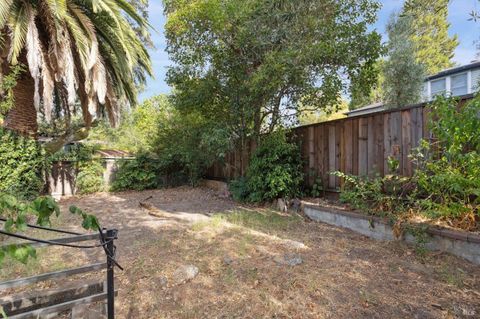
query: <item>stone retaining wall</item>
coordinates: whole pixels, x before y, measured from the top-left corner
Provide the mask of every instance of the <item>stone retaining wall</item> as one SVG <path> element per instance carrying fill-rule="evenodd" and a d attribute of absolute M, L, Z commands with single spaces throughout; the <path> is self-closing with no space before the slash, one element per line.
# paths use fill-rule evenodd
<path fill-rule="evenodd" d="M 303 212 L 312 220 L 349 229 L 369 237 L 379 240 L 402 240 L 408 243 L 416 243 L 416 238 L 408 233 L 399 239 L 394 237 L 392 225 L 385 219 L 372 216 L 368 216 L 353 212 L 334 209 L 320 206 L 306 205 Z M 475 234 L 431 226 L 426 229 L 429 239 L 425 246 L 427 249 L 447 252 L 465 259 L 476 264 L 480 264 L 480 236 Z"/>

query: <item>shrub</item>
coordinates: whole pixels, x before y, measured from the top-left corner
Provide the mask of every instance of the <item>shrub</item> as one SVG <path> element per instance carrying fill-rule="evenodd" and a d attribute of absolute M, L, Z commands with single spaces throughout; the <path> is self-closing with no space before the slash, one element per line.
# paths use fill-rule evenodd
<path fill-rule="evenodd" d="M 43 189 L 45 185 L 44 177 L 44 173 L 48 165 L 46 158 L 45 152 L 41 146 L 32 138 L 21 136 L 0 127 L 0 191 L 9 193 L 21 198 L 32 198 L 38 195 Z"/>
<path fill-rule="evenodd" d="M 434 143 L 423 141 L 418 149 L 411 156 L 418 166 L 415 177 L 418 187 L 419 206 L 428 216 L 436 218 L 440 217 L 452 219 L 454 223 L 463 228 L 474 228 L 480 222 L 480 213 L 479 209 L 480 197 L 480 95 L 462 106 L 458 106 L 458 101 L 453 98 L 439 97 L 432 105 L 430 127 L 435 138 Z"/>
<path fill-rule="evenodd" d="M 288 140 L 285 131 L 277 131 L 263 138 L 260 142 L 258 147 L 252 155 L 245 179 L 245 180 L 240 179 L 232 182 L 230 188 L 233 194 L 240 200 L 244 199 L 253 202 L 260 202 L 272 200 L 278 198 L 292 198 L 301 195 L 301 184 L 303 180 L 303 170 L 299 146 L 295 143 Z"/>
<path fill-rule="evenodd" d="M 187 177 L 188 181 L 191 185 L 195 186 L 204 175 L 207 169 L 217 160 L 224 158 L 227 151 L 231 149 L 230 139 L 230 135 L 228 130 L 222 127 L 222 123 L 214 123 L 201 114 L 193 112 L 185 114 L 175 109 L 167 122 L 161 124 L 156 142 L 156 147 L 155 151 L 161 162 L 161 168 L 164 174 L 171 176 L 176 176 L 182 178 Z"/>
<path fill-rule="evenodd" d="M 229 183 L 229 190 L 234 200 L 243 202 L 247 200 L 249 195 L 247 180 L 245 177 L 240 177 L 240 178 L 233 180 Z"/>
<path fill-rule="evenodd" d="M 80 194 L 89 194 L 104 191 L 105 187 L 103 176 L 104 169 L 102 165 L 99 161 L 92 160 L 87 162 L 81 163 L 79 168 L 79 172 L 77 176 L 76 183 L 77 192 Z"/>
<path fill-rule="evenodd" d="M 423 215 L 429 218 L 446 220 L 450 225 L 467 230 L 478 230 L 480 226 L 480 116 L 480 96 L 462 106 L 458 106 L 458 101 L 453 98 L 438 97 L 431 105 L 431 117 L 429 122 L 430 128 L 435 138 L 433 142 L 422 140 L 418 148 L 412 152 L 411 157 L 417 168 L 412 178 L 401 177 L 394 174 L 372 179 L 355 177 L 336 172 L 337 176 L 344 178 L 345 184 L 341 196 L 341 200 L 348 203 L 354 207 L 375 214 L 388 214 L 398 220 L 407 217 L 413 213 Z M 398 162 L 388 160 L 390 169 L 394 172 L 398 166 Z"/>
<path fill-rule="evenodd" d="M 99 146 L 80 143 L 76 143 L 67 146 L 63 148 L 59 151 L 51 155 L 49 161 L 69 161 L 81 163 L 86 162 L 91 162 L 93 155 L 99 148 Z"/>
<path fill-rule="evenodd" d="M 145 154 L 141 154 L 132 160 L 123 160 L 120 164 L 115 176 L 115 178 L 111 186 L 111 191 L 138 190 L 154 189 L 161 186 L 160 173 L 160 164 L 159 160 Z"/>

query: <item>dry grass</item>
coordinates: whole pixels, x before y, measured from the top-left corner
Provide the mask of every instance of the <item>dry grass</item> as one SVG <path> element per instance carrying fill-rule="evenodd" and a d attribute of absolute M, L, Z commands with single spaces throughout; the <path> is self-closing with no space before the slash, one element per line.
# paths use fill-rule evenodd
<path fill-rule="evenodd" d="M 281 214 L 268 209 L 239 207 L 234 203 L 220 199 L 207 190 L 181 188 L 172 190 L 92 196 L 65 201 L 64 206 L 74 203 L 80 207 L 97 213 L 105 226 L 116 226 L 120 228 L 119 261 L 125 268 L 125 272 L 117 272 L 117 285 L 120 289 L 117 305 L 119 318 L 476 318 L 480 317 L 480 268 L 450 255 L 427 253 L 426 258 L 417 258 L 414 249 L 403 244 L 374 241 L 349 231 L 318 223 L 308 222 L 296 215 Z M 172 284 L 173 273 L 179 265 L 194 264 L 200 269 L 199 275 L 190 282 L 180 285 Z M 65 266 L 90 257 L 80 252 L 73 252 L 67 259 L 50 254 L 45 262 L 54 264 L 62 260 Z M 292 253 L 300 255 L 304 262 L 296 266 L 279 265 L 274 261 L 275 257 Z M 137 204 L 149 196 L 153 196 L 149 203 L 161 211 L 161 218 L 151 216 Z M 59 222 L 66 225 L 72 222 L 69 215 Z M 10 271 L 9 275 L 21 275 L 22 271 Z"/>

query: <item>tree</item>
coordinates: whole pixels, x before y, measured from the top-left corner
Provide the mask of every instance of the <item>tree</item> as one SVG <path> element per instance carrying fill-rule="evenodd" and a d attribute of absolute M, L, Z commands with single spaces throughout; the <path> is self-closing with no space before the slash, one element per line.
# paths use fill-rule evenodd
<path fill-rule="evenodd" d="M 101 122 L 91 130 L 87 142 L 96 143 L 100 141 L 110 147 L 129 151 L 134 153 L 145 152 L 149 152 L 156 147 L 155 140 L 158 134 L 159 128 L 165 126 L 171 116 L 172 108 L 166 95 L 158 95 L 144 101 L 133 109 L 121 110 L 121 122 L 119 126 L 115 128 L 110 127 L 106 121 Z"/>
<path fill-rule="evenodd" d="M 167 80 L 175 89 L 173 100 L 175 107 L 184 110 L 194 109 L 222 124 L 231 131 L 232 136 L 240 138 L 242 147 L 247 136 L 252 135 L 258 139 L 261 133 L 275 130 L 288 118 L 297 117 L 302 102 L 319 110 L 333 106 L 348 87 L 347 78 L 355 78 L 362 72 L 373 67 L 380 50 L 380 36 L 374 31 L 369 31 L 368 26 L 375 21 L 379 6 L 376 1 L 368 0 L 355 1 L 297 0 L 248 0 L 244 1 L 226 0 L 165 0 L 167 50 L 175 65 L 169 69 Z"/>
<path fill-rule="evenodd" d="M 24 64 L 28 70 L 19 77 L 17 84 L 13 90 L 14 105 L 7 113 L 4 125 L 8 128 L 35 136 L 37 131 L 37 111 L 41 112 L 46 119 L 50 120 L 54 109 L 56 114 L 68 120 L 77 109 L 81 111 L 87 131 L 90 128 L 93 118 L 106 113 L 113 124 L 116 120 L 116 113 L 121 103 L 136 104 L 137 84 L 144 83 L 146 74 L 151 74 L 150 60 L 144 45 L 137 35 L 140 29 L 144 33 L 148 26 L 146 20 L 138 14 L 135 8 L 125 0 L 75 0 L 55 1 L 39 0 L 35 1 L 9 0 L 0 2 L 0 62 L 2 75 L 8 74 L 13 65 Z M 135 30 L 131 23 L 135 23 Z"/>
<path fill-rule="evenodd" d="M 362 75 L 351 82 L 350 88 L 351 98 L 350 102 L 348 106 L 349 110 L 352 110 L 368 105 L 382 102 L 384 95 L 383 88 L 385 77 L 383 73 L 383 69 L 385 61 L 380 58 L 375 64 L 371 71 L 375 74 L 371 78 L 375 79 L 371 85 L 371 89 L 365 89 L 362 83 L 370 77 L 364 78 L 366 77 Z"/>
<path fill-rule="evenodd" d="M 384 86 L 384 103 L 390 108 L 403 106 L 419 102 L 424 79 L 424 66 L 415 59 L 415 45 L 410 37 L 410 31 L 412 27 L 412 18 L 408 16 L 400 16 L 393 14 L 390 19 L 387 26 L 387 31 L 389 39 L 388 46 L 388 58 L 385 62 L 383 72 L 385 77 Z"/>
<path fill-rule="evenodd" d="M 298 120 L 298 124 L 302 125 L 306 125 L 318 123 L 328 121 L 339 119 L 346 117 L 345 112 L 347 112 L 349 104 L 343 99 L 338 103 L 340 104 L 333 109 L 325 110 L 315 110 L 311 111 L 306 106 L 304 111 L 300 114 Z"/>
<path fill-rule="evenodd" d="M 448 16 L 448 4 L 449 0 L 407 0 L 403 9 L 403 15 L 407 15 L 412 17 L 412 33 L 411 38 L 415 45 L 417 62 L 421 62 L 425 65 L 427 74 L 434 74 L 439 72 L 454 65 L 452 61 L 455 50 L 459 43 L 457 35 L 449 36 L 448 31 L 450 25 L 447 20 Z"/>

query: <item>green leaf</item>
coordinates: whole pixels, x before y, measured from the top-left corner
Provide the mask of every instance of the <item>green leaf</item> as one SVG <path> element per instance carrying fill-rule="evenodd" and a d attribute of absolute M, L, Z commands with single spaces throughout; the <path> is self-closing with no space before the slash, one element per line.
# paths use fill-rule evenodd
<path fill-rule="evenodd" d="M 23 245 L 25 246 L 17 246 L 12 255 L 12 257 L 21 262 L 25 264 L 27 263 L 29 257 L 34 258 L 36 258 L 36 252 L 34 248 L 32 246 L 28 245 Z"/>

